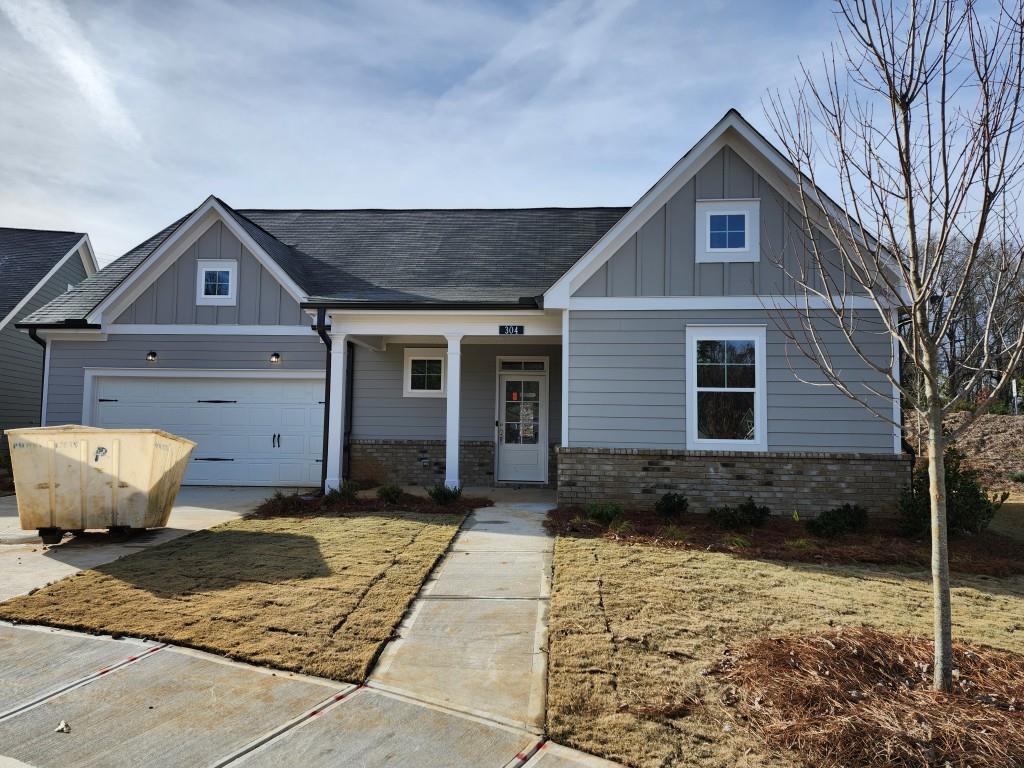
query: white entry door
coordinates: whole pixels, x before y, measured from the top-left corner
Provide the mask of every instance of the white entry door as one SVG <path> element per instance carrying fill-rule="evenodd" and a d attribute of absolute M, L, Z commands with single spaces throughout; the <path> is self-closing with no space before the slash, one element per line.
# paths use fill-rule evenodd
<path fill-rule="evenodd" d="M 93 385 L 93 425 L 110 428 L 158 428 L 197 442 L 183 482 L 195 485 L 278 485 L 315 486 L 320 484 L 323 423 L 324 380 L 320 378 L 302 379 L 285 378 L 145 377 L 99 375 Z"/>
<path fill-rule="evenodd" d="M 501 373 L 498 378 L 498 399 L 497 480 L 507 482 L 542 482 L 546 480 L 547 446 L 547 404 L 545 400 L 545 376 L 520 373 Z"/>

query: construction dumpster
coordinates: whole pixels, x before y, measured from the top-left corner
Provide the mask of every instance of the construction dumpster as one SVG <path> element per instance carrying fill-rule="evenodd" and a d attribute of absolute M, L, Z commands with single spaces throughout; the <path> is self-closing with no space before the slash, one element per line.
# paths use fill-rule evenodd
<path fill-rule="evenodd" d="M 65 531 L 105 528 L 115 530 L 161 527 L 166 524 L 195 442 L 157 429 L 104 429 L 74 425 L 7 430 L 21 529 L 37 529 L 44 543 L 58 543 Z"/>

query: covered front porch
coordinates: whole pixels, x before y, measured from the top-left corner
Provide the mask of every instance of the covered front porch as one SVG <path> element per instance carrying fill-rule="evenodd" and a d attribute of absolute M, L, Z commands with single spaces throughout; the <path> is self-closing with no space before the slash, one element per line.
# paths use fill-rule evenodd
<path fill-rule="evenodd" d="M 514 485 L 552 487 L 556 482 L 555 448 L 561 441 L 563 418 L 563 378 L 562 313 L 518 308 L 502 313 L 479 311 L 334 310 L 326 313 L 329 320 L 330 366 L 328 371 L 325 488 L 337 488 L 347 478 L 421 487 L 442 482 L 449 487 Z"/>

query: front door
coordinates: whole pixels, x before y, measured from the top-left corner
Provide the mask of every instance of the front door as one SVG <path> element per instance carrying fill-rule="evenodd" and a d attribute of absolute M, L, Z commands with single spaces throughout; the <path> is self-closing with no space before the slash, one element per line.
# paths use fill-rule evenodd
<path fill-rule="evenodd" d="M 544 376 L 519 373 L 504 373 L 499 375 L 498 410 L 498 444 L 497 480 L 507 482 L 543 482 L 546 478 L 547 447 L 546 442 L 547 404 L 544 400 Z"/>

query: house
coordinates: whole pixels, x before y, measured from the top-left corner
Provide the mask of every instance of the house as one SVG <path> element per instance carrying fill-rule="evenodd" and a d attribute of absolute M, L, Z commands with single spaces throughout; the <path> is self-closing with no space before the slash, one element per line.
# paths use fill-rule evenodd
<path fill-rule="evenodd" d="M 735 111 L 730 111 L 632 207 L 441 210 L 236 210 L 215 196 L 21 322 L 48 342 L 46 424 L 77 422 L 107 427 L 159 426 L 198 441 L 187 483 L 338 486 L 346 477 L 412 484 L 487 485 L 499 483 L 550 485 L 566 503 L 613 497 L 648 505 L 672 489 L 688 494 L 695 509 L 750 495 L 785 513 L 813 514 L 824 506 L 850 500 L 888 511 L 908 475 L 898 428 L 873 416 L 824 380 L 815 366 L 795 351 L 783 328 L 801 297 L 785 264 L 800 259 L 794 171 L 785 158 Z M 853 387 L 870 390 L 883 413 L 898 413 L 898 398 L 886 378 L 848 349 L 837 332 L 830 350 Z M 860 340 L 881 366 L 894 366 L 891 340 L 871 332 L 869 302 L 856 294 L 845 300 L 866 313 Z"/>
<path fill-rule="evenodd" d="M 81 233 L 0 227 L 0 361 L 0 435 L 7 429 L 39 425 L 43 395 L 40 384 L 44 366 L 43 346 L 15 328 L 17 322 L 97 271 L 97 264 L 87 234 Z M 6 438 L 0 436 L 0 455 L 7 452 Z"/>

